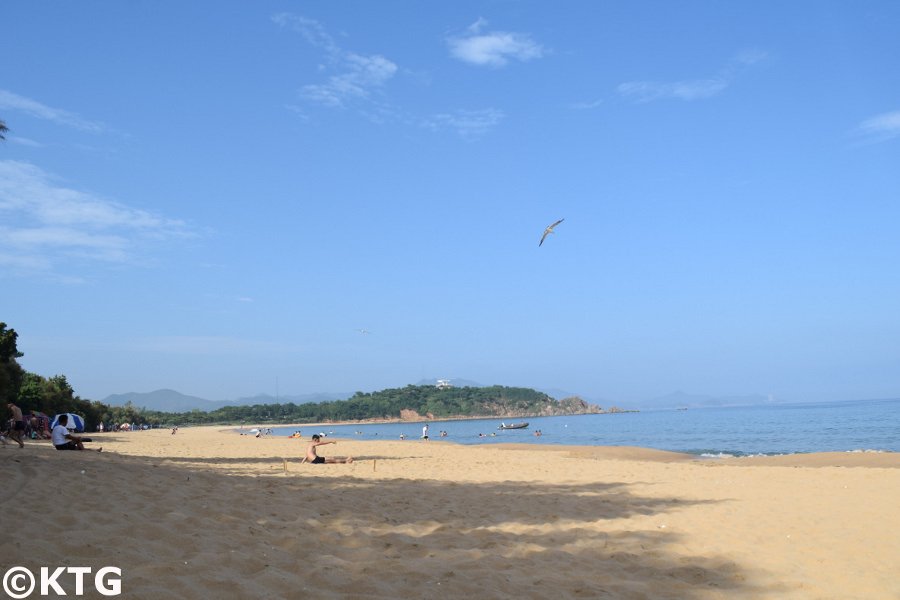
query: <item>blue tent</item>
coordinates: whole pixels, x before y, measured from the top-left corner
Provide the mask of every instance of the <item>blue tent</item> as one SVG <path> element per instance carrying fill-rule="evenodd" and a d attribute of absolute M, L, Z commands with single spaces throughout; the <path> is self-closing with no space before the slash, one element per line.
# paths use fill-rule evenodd
<path fill-rule="evenodd" d="M 63 414 L 68 414 L 68 421 L 66 426 L 69 431 L 73 431 L 77 433 L 84 433 L 84 422 L 81 416 L 71 413 L 61 413 L 56 415 L 55 415 L 51 423 L 51 431 L 58 423 L 59 417 Z"/>

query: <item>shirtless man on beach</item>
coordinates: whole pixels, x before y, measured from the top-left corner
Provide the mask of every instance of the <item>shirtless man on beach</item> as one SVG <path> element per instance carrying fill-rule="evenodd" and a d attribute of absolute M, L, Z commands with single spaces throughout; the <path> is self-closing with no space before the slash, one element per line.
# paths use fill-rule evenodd
<path fill-rule="evenodd" d="M 10 401 L 7 405 L 12 414 L 13 420 L 14 422 L 10 428 L 9 437 L 19 444 L 20 448 L 24 448 L 23 437 L 25 429 L 25 421 L 21 409 Z"/>
<path fill-rule="evenodd" d="M 314 434 L 311 439 L 312 439 L 307 448 L 307 452 L 303 462 L 316 464 L 353 463 L 353 457 L 322 457 L 317 455 L 316 447 L 321 445 L 330 444 L 336 444 L 338 441 L 321 441 L 320 435 Z"/>

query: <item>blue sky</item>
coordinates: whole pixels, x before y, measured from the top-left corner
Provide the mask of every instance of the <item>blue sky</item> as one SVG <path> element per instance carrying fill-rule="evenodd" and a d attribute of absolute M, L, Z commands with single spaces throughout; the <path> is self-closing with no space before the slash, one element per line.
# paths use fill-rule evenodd
<path fill-rule="evenodd" d="M 218 401 L 256 394 L 371 391 L 437 377 L 564 390 L 622 405 L 678 390 L 713 395 L 760 393 L 796 402 L 900 396 L 900 35 L 900 5 L 894 2 L 497 2 L 4 2 L 0 10 L 0 116 L 10 128 L 0 153 L 0 319 L 18 332 L 23 367 L 43 375 L 65 374 L 82 397 L 168 388 Z M 540 248 L 541 231 L 559 218 L 566 219 Z"/>

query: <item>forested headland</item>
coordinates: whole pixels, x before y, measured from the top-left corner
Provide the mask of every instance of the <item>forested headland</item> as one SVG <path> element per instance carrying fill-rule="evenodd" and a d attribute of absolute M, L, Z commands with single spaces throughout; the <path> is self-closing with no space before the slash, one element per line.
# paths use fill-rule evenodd
<path fill-rule="evenodd" d="M 388 389 L 371 393 L 356 392 L 350 399 L 306 404 L 261 404 L 249 406 L 230 406 L 208 412 L 194 411 L 187 413 L 161 413 L 173 424 L 239 423 L 292 423 L 439 418 L 468 417 L 517 417 L 596 413 L 602 410 L 578 398 L 557 400 L 533 389 L 501 386 L 479 387 L 440 388 L 430 385 L 409 385 L 402 388 Z"/>
<path fill-rule="evenodd" d="M 304 404 L 286 403 L 260 404 L 245 406 L 229 406 L 206 412 L 198 410 L 178 413 L 169 413 L 149 410 L 129 404 L 122 406 L 110 406 L 98 401 L 85 400 L 77 396 L 64 375 L 46 377 L 25 371 L 18 363 L 17 333 L 0 322 L 0 397 L 4 411 L 8 402 L 15 402 L 27 416 L 32 410 L 52 417 L 56 413 L 69 412 L 83 416 L 87 430 L 94 430 L 101 422 L 108 427 L 123 423 L 156 426 L 251 423 L 272 425 L 291 423 L 480 417 L 501 417 L 506 418 L 596 413 L 602 412 L 601 408 L 576 397 L 557 400 L 535 389 L 503 386 L 438 388 L 432 385 L 414 385 L 368 393 L 358 392 L 348 399 Z"/>

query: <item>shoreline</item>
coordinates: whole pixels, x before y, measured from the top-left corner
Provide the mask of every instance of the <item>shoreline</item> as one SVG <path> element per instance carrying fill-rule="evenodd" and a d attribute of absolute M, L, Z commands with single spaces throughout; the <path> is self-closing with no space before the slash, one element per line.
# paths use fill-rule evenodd
<path fill-rule="evenodd" d="M 623 445 L 607 444 L 596 445 L 570 444 L 542 439 L 540 443 L 494 441 L 495 437 L 485 436 L 483 443 L 461 442 L 451 437 L 432 436 L 431 443 L 452 444 L 463 447 L 499 447 L 517 445 L 529 448 L 552 449 L 633 448 L 649 451 L 679 455 L 702 461 L 719 461 L 736 464 L 813 465 L 823 462 L 813 457 L 824 455 L 830 457 L 825 462 L 843 465 L 857 465 L 865 463 L 866 459 L 850 457 L 857 455 L 885 455 L 891 457 L 875 461 L 893 468 L 900 467 L 900 451 L 880 449 L 868 449 L 805 451 L 740 454 L 723 452 L 711 455 L 708 451 L 695 453 L 627 444 Z M 312 429 L 315 433 L 326 432 L 327 437 L 335 437 L 327 431 L 328 427 L 337 426 L 347 427 L 357 425 L 399 424 L 406 423 L 412 424 L 442 422 L 429 420 L 425 421 L 387 421 L 374 423 L 358 422 L 288 424 L 271 427 L 257 424 L 243 426 L 262 430 L 268 429 Z M 354 435 L 341 438 L 349 441 L 381 443 L 396 440 L 388 437 L 378 438 L 359 438 Z M 231 432 L 247 436 L 241 429 L 214 425 L 185 426 L 184 429 L 209 428 L 217 427 L 224 432 Z M 411 444 L 422 440 L 419 437 L 409 436 L 404 441 Z M 289 435 L 272 434 L 264 437 L 289 438 Z M 311 434 L 305 434 L 300 439 L 308 439 Z M 474 420 L 494 420 L 480 417 Z"/>
<path fill-rule="evenodd" d="M 396 443 L 414 446 L 421 443 L 452 446 L 462 451 L 478 448 L 493 448 L 504 451 L 568 452 L 577 457 L 613 460 L 626 460 L 660 462 L 692 462 L 730 466 L 772 466 L 820 468 L 825 466 L 879 468 L 900 468 L 900 453 L 888 450 L 861 450 L 810 452 L 798 452 L 787 454 L 732 456 L 712 456 L 630 445 L 583 445 L 550 443 L 534 444 L 519 442 L 493 442 L 485 444 L 465 444 L 450 438 L 437 438 L 425 442 L 419 438 L 400 440 L 390 438 L 361 440 L 354 437 L 340 437 L 328 435 L 329 438 L 347 444 L 391 444 Z M 242 437 L 259 441 L 287 440 L 293 444 L 307 444 L 312 434 L 306 434 L 298 438 L 292 438 L 288 435 L 250 436 L 228 426 L 201 425 L 180 427 L 177 436 L 193 431 L 211 431 L 228 435 L 237 434 Z M 92 433 L 99 443 L 105 435 L 137 435 L 168 430 L 157 429 L 145 431 Z M 314 423 L 306 425 L 337 425 L 339 424 Z M 280 427 L 301 427 L 297 425 L 285 425 Z M 358 423 L 345 423 L 342 425 L 354 425 Z M 264 428 L 258 424 L 250 427 Z"/>

